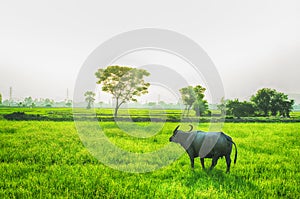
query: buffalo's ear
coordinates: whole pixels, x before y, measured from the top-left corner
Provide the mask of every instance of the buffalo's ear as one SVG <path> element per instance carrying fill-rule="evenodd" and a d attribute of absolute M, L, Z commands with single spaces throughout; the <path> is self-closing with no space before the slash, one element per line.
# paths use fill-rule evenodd
<path fill-rule="evenodd" d="M 174 128 L 173 134 L 175 134 L 180 126 L 179 124 L 175 129 Z"/>

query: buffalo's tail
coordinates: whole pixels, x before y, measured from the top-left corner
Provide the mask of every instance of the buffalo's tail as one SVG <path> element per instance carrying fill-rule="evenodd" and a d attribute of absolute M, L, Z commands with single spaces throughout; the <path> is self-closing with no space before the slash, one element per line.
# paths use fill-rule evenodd
<path fill-rule="evenodd" d="M 232 138 L 228 136 L 222 132 L 221 132 L 226 138 L 228 141 L 232 143 L 235 147 L 235 153 L 234 164 L 236 164 L 237 158 L 237 152 L 238 154 L 236 145 L 233 141 Z"/>
<path fill-rule="evenodd" d="M 236 164 L 237 158 L 237 152 L 238 154 L 236 145 L 231 139 L 232 144 L 233 143 L 235 147 L 235 151 L 234 164 Z"/>

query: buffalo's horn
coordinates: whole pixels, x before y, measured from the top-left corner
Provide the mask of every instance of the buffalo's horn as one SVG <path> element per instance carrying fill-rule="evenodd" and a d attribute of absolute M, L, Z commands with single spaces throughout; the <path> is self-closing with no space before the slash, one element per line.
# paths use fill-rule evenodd
<path fill-rule="evenodd" d="M 177 131 L 180 126 L 181 125 L 178 125 L 173 132 L 173 134 Z"/>
<path fill-rule="evenodd" d="M 191 129 L 187 132 L 191 132 L 193 129 L 193 125 L 189 124 L 190 128 Z"/>

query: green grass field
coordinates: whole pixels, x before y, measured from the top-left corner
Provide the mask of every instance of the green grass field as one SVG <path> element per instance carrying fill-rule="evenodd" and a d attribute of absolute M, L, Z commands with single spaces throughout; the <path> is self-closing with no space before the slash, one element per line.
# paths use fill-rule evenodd
<path fill-rule="evenodd" d="M 89 153 L 80 140 L 73 122 L 33 121 L 8 121 L 1 119 L 0 124 L 0 198 L 89 198 L 93 197 L 106 198 L 126 197 L 133 198 L 254 198 L 298 198 L 300 194 L 300 123 L 225 123 L 223 130 L 233 138 L 238 147 L 238 158 L 236 166 L 232 166 L 231 173 L 225 174 L 225 159 L 220 159 L 215 169 L 211 171 L 202 171 L 199 159 L 195 163 L 195 171 L 190 170 L 189 157 L 185 154 L 171 164 L 158 170 L 147 173 L 128 173 L 115 170 L 101 163 Z M 106 134 L 112 142 L 125 150 L 140 153 L 152 151 L 166 145 L 176 123 L 165 123 L 162 130 L 154 136 L 149 138 L 134 138 L 125 134 L 112 122 L 105 122 L 101 124 L 106 130 Z M 208 130 L 208 124 L 204 123 L 197 128 L 204 130 Z M 206 159 L 206 166 L 210 166 L 210 160 Z M 137 123 L 142 126 L 148 123 Z"/>

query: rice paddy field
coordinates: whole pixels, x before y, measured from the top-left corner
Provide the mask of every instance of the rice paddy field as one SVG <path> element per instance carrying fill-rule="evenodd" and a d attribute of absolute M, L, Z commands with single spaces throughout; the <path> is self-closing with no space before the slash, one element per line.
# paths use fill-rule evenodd
<path fill-rule="evenodd" d="M 0 116 L 0 198 L 300 198 L 300 123 L 225 123 L 222 130 L 232 137 L 238 148 L 238 157 L 236 165 L 232 164 L 231 173 L 225 173 L 226 168 L 225 159 L 220 159 L 217 165 L 212 171 L 202 170 L 199 159 L 195 159 L 195 169 L 191 170 L 188 156 L 184 153 L 173 162 L 151 172 L 137 173 L 124 172 L 110 167 L 100 161 L 91 154 L 82 142 L 73 121 L 10 121 Z M 144 138 L 134 137 L 123 132 L 115 122 L 100 122 L 110 142 L 126 151 L 142 154 L 157 150 L 168 144 L 173 130 L 178 124 L 174 122 L 157 123 L 162 127 L 155 135 Z M 209 128 L 209 123 L 200 123 L 197 129 L 205 130 Z M 136 122 L 141 127 L 149 127 L 149 122 Z M 210 167 L 210 159 L 206 159 L 205 166 Z M 127 162 L 120 161 L 120 167 Z M 43 110 L 31 110 L 36 113 Z"/>

